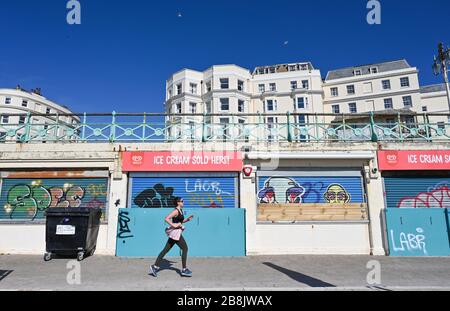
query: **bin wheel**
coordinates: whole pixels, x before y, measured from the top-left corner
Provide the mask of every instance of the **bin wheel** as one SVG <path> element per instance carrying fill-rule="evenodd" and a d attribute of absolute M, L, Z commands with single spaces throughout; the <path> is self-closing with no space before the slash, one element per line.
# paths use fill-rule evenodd
<path fill-rule="evenodd" d="M 96 250 L 95 246 L 90 252 L 90 254 L 88 255 L 93 256 Z"/>
<path fill-rule="evenodd" d="M 84 258 L 84 254 L 85 256 L 84 252 L 79 252 L 77 255 L 77 259 L 78 261 L 82 261 Z"/>
<path fill-rule="evenodd" d="M 46 262 L 51 260 L 52 258 L 52 253 L 45 253 L 44 256 L 44 261 L 46 261 Z"/>

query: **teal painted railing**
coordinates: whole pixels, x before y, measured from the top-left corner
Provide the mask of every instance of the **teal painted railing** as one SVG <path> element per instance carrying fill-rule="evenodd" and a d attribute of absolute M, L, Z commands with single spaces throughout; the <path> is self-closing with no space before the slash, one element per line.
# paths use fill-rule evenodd
<path fill-rule="evenodd" d="M 64 142 L 68 143 L 89 142 L 206 142 L 224 141 L 257 142 L 329 142 L 420 141 L 429 142 L 450 141 L 450 114 L 360 114 L 298 114 L 294 113 L 280 114 L 178 114 L 174 115 L 154 114 L 119 114 L 114 112 L 109 114 L 37 115 L 28 114 L 21 124 L 0 124 L 0 142 L 13 143 Z M 1 114 L 8 120 L 13 120 L 25 115 Z M 77 123 L 71 124 L 63 122 L 68 117 L 78 120 Z"/>

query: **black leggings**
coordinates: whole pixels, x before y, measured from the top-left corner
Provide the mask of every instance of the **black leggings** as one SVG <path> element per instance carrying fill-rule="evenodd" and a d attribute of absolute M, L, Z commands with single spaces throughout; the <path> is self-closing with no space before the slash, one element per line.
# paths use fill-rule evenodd
<path fill-rule="evenodd" d="M 183 236 L 182 235 L 179 241 L 172 240 L 174 239 L 169 239 L 165 247 L 159 255 L 156 261 L 155 266 L 160 267 L 160 264 L 165 255 L 172 249 L 175 244 L 179 246 L 182 251 L 182 265 L 184 270 L 186 267 L 187 261 L 188 247 L 186 242 Z"/>

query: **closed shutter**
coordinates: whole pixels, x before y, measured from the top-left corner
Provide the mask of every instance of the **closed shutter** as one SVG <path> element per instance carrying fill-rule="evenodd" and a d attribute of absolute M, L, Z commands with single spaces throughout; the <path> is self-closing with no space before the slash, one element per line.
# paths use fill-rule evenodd
<path fill-rule="evenodd" d="M 184 199 L 184 208 L 236 208 L 238 199 L 237 196 L 237 175 L 233 176 L 222 176 L 218 177 L 201 175 L 181 177 L 177 174 L 178 176 L 174 175 L 161 177 L 133 177 L 131 183 L 131 193 L 130 204 L 132 208 L 170 208 L 175 207 L 174 201 L 175 197 L 180 197 Z"/>
<path fill-rule="evenodd" d="M 323 172 L 323 177 L 316 176 L 298 175 L 287 172 L 273 172 L 269 174 L 262 173 L 259 175 L 258 186 L 258 199 L 264 201 L 264 193 L 265 189 L 272 188 L 274 189 L 276 203 L 283 204 L 289 203 L 289 194 L 297 193 L 302 196 L 296 200 L 304 203 L 325 203 L 346 201 L 344 203 L 364 203 L 365 201 L 361 176 L 327 176 L 327 172 Z M 342 192 L 346 196 L 341 198 L 330 195 L 331 191 Z"/>
<path fill-rule="evenodd" d="M 417 178 L 385 177 L 384 182 L 387 208 L 450 208 L 450 178 Z"/>
<path fill-rule="evenodd" d="M 104 210 L 103 217 L 104 221 L 107 207 L 108 187 L 108 178 L 82 178 L 74 179 L 70 178 L 58 179 L 44 178 L 20 179 L 5 178 L 1 180 L 0 205 L 0 220 L 36 220 L 45 218 L 45 212 L 48 208 L 57 207 L 81 207 L 100 208 Z"/>

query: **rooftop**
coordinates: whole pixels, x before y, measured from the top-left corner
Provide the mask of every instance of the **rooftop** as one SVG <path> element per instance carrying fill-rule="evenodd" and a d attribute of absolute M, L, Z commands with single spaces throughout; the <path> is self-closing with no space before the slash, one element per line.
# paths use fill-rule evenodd
<path fill-rule="evenodd" d="M 373 73 L 378 73 L 386 72 L 404 69 L 412 68 L 406 60 L 398 60 L 396 61 L 384 62 L 380 63 L 376 63 L 351 67 L 329 71 L 326 78 L 326 81 L 352 77 L 360 75 L 365 75 Z M 370 70 L 376 67 L 376 72 Z"/>
<path fill-rule="evenodd" d="M 431 85 L 422 87 L 421 86 L 420 93 L 427 93 L 442 92 L 446 92 L 446 88 L 445 84 L 434 84 L 436 85 Z"/>
<path fill-rule="evenodd" d="M 314 70 L 314 68 L 311 62 L 304 62 L 302 63 L 296 63 L 282 64 L 266 66 L 260 66 L 255 68 L 253 72 L 253 76 L 254 75 L 272 74 L 286 72 Z"/>

